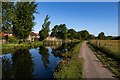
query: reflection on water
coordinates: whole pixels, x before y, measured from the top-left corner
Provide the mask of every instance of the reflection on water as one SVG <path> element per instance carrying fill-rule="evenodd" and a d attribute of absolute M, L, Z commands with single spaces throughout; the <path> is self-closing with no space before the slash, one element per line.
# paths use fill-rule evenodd
<path fill-rule="evenodd" d="M 43 62 L 45 69 L 47 69 L 49 64 L 50 64 L 49 57 L 50 54 L 48 53 L 48 49 L 42 46 L 40 46 L 39 50 L 39 54 L 41 54 L 41 59 Z"/>
<path fill-rule="evenodd" d="M 57 46 L 56 48 L 55 46 L 53 47 L 48 46 L 46 47 L 40 46 L 36 48 L 26 49 L 20 49 L 16 50 L 12 53 L 10 54 L 6 54 L 2 55 L 2 76 L 4 79 L 7 78 L 14 78 L 16 79 L 29 78 L 33 79 L 32 78 L 36 79 L 34 78 L 50 78 L 54 77 L 52 76 L 54 68 L 57 66 L 58 60 L 59 62 L 62 58 L 62 53 L 70 50 L 71 46 L 73 47 L 74 46 L 71 42 L 71 44 L 64 44 L 60 47 Z"/>
<path fill-rule="evenodd" d="M 14 52 L 14 53 L 10 55 L 11 54 L 5 55 L 4 54 L 2 61 L 3 59 L 3 65 L 2 63 L 3 70 L 2 68 L 3 72 L 3 78 L 18 78 L 16 79 L 25 78 L 33 78 L 33 73 L 32 75 L 33 69 L 33 67 L 34 63 L 33 63 L 31 55 L 28 50 L 24 49 L 20 49 Z"/>

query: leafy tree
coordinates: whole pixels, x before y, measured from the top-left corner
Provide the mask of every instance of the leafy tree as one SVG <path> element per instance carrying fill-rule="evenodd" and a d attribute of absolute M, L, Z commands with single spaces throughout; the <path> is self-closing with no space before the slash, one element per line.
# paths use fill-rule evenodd
<path fill-rule="evenodd" d="M 80 31 L 82 39 L 87 40 L 89 36 L 89 32 L 87 30 L 83 30 L 81 31 Z"/>
<path fill-rule="evenodd" d="M 12 25 L 14 14 L 14 3 L 12 2 L 2 2 L 2 29 L 0 28 L 3 32 L 7 33 L 7 35 L 5 35 L 5 39 L 7 43 L 8 41 L 8 34 L 11 30 L 12 32 Z"/>
<path fill-rule="evenodd" d="M 91 34 L 90 34 L 88 38 L 89 39 L 95 39 L 95 36 Z"/>
<path fill-rule="evenodd" d="M 73 29 L 69 29 L 68 32 L 68 38 L 71 39 L 77 38 L 77 34 L 75 30 Z"/>
<path fill-rule="evenodd" d="M 98 34 L 98 39 L 104 40 L 105 38 L 105 36 L 104 32 L 102 32 Z"/>
<path fill-rule="evenodd" d="M 49 32 L 50 32 L 49 26 L 51 22 L 49 21 L 48 21 L 50 17 L 47 15 L 42 26 L 42 28 L 39 32 L 40 40 L 43 40 L 49 36 Z"/>
<path fill-rule="evenodd" d="M 33 2 L 17 2 L 15 6 L 15 17 L 13 23 L 13 33 L 15 36 L 16 37 L 20 39 L 21 39 L 25 40 L 29 35 L 32 30 L 32 29 L 34 25 L 34 20 L 33 22 L 34 18 L 34 15 L 32 14 L 37 13 L 36 11 L 37 9 L 36 8 L 37 6 L 38 5 Z"/>
<path fill-rule="evenodd" d="M 51 36 L 58 37 L 56 38 L 62 39 L 66 39 L 67 37 L 67 28 L 65 24 L 61 24 L 59 25 L 55 25 L 53 29 L 52 28 Z"/>
<path fill-rule="evenodd" d="M 53 37 L 57 37 L 57 34 L 59 26 L 57 25 L 56 24 L 52 30 L 51 35 Z"/>
<path fill-rule="evenodd" d="M 13 2 L 2 2 L 2 31 L 7 33 L 8 32 L 12 30 L 12 25 L 14 14 L 14 9 L 15 7 Z"/>
<path fill-rule="evenodd" d="M 76 34 L 76 39 L 81 39 L 81 32 L 79 30 Z"/>

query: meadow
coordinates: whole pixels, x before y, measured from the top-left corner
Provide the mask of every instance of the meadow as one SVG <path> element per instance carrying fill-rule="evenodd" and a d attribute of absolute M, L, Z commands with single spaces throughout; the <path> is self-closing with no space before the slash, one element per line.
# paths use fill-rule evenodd
<path fill-rule="evenodd" d="M 104 47 L 111 50 L 112 51 L 116 53 L 118 53 L 119 52 L 120 54 L 120 40 L 92 40 L 90 41 L 98 46 Z"/>

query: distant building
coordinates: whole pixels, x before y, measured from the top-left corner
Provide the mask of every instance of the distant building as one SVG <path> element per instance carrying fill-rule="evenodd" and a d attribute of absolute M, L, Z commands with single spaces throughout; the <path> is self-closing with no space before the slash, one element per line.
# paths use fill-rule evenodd
<path fill-rule="evenodd" d="M 55 37 L 50 37 L 50 36 L 45 39 L 45 40 L 49 40 L 56 41 L 58 41 L 62 40 Z"/>
<path fill-rule="evenodd" d="M 30 32 L 32 33 L 28 36 L 27 40 L 30 41 L 32 41 L 39 40 L 39 36 L 40 38 L 39 33 Z"/>

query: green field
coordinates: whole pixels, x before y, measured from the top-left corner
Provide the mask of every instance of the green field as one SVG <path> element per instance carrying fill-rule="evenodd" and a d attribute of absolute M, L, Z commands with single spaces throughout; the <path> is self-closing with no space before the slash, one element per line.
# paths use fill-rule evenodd
<path fill-rule="evenodd" d="M 116 53 L 118 53 L 119 52 L 120 54 L 120 40 L 91 40 L 91 42 L 99 46 L 104 47 L 111 50 L 112 51 Z"/>

